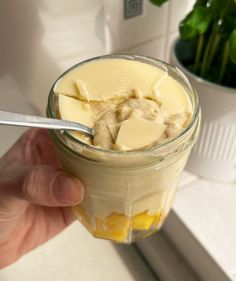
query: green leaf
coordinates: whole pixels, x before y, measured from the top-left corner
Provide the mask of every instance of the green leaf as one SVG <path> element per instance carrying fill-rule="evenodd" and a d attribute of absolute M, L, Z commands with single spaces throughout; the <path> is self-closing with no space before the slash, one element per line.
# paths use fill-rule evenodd
<path fill-rule="evenodd" d="M 236 27 L 231 34 L 229 40 L 229 56 L 231 60 L 235 65 L 236 63 Z"/>
<path fill-rule="evenodd" d="M 209 14 L 209 9 L 205 7 L 197 6 L 190 12 L 184 20 L 180 22 L 179 29 L 182 39 L 187 40 L 191 39 L 198 35 L 203 34 L 206 32 L 211 22 L 212 18 L 212 16 L 210 12 Z"/>
<path fill-rule="evenodd" d="M 164 3 L 170 0 L 149 0 L 151 3 L 157 6 L 160 6 Z"/>

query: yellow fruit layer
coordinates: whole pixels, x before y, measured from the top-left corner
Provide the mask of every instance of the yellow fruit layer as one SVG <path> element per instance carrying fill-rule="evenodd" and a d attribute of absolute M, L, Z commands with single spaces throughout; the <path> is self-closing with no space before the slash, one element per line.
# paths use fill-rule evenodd
<path fill-rule="evenodd" d="M 160 212 L 156 213 L 153 215 L 149 215 L 147 211 L 145 211 L 145 212 L 137 214 L 138 215 L 133 216 L 131 221 L 132 229 L 137 230 L 147 230 L 153 225 L 154 225 L 158 224 L 160 217 Z"/>
<path fill-rule="evenodd" d="M 128 234 L 130 228 L 133 230 L 148 230 L 152 226 L 157 226 L 160 219 L 160 212 L 158 212 L 153 215 L 149 215 L 147 211 L 134 215 L 131 219 L 124 214 L 114 213 L 103 219 L 96 218 L 96 228 L 94 234 L 100 237 L 109 239 L 117 241 L 124 241 Z"/>
<path fill-rule="evenodd" d="M 73 209 L 75 213 L 86 227 L 96 236 L 103 238 L 112 240 L 120 242 L 126 240 L 129 230 L 147 230 L 153 226 L 156 227 L 158 226 L 161 218 L 161 212 L 157 212 L 153 215 L 149 215 L 147 211 L 138 214 L 130 218 L 123 214 L 117 213 L 113 213 L 106 217 L 102 219 L 98 218 L 95 218 L 96 227 L 95 228 L 90 225 L 88 217 L 84 208 L 82 208 L 79 206 L 75 206 Z"/>

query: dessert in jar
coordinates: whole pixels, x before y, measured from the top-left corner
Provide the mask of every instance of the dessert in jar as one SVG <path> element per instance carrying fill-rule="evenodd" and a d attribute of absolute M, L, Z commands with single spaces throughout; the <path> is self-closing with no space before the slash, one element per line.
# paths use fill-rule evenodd
<path fill-rule="evenodd" d="M 77 132 L 70 131 L 60 132 L 52 131 L 51 135 L 55 148 L 63 169 L 76 176 L 82 181 L 85 187 L 85 197 L 82 203 L 72 208 L 79 219 L 94 236 L 123 243 L 129 243 L 158 230 L 163 223 L 171 208 L 181 173 L 187 160 L 190 151 L 198 136 L 200 119 L 200 112 L 197 95 L 184 75 L 177 69 L 165 63 L 146 57 L 130 55 L 109 55 L 92 59 L 78 64 L 67 71 L 54 83 L 49 95 L 47 114 L 51 117 L 78 122 L 94 129 L 95 133 L 93 138 Z"/>

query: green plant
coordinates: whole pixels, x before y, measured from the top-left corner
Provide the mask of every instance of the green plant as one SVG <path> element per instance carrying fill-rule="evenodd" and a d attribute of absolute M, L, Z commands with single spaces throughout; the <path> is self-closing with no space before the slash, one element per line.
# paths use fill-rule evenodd
<path fill-rule="evenodd" d="M 189 42 L 192 50 L 192 57 L 190 60 L 182 62 L 190 71 L 203 78 L 219 84 L 236 87 L 236 0 L 197 0 L 192 10 L 179 24 L 179 30 L 181 39 Z M 155 5 L 160 6 L 169 0 L 150 0 Z"/>

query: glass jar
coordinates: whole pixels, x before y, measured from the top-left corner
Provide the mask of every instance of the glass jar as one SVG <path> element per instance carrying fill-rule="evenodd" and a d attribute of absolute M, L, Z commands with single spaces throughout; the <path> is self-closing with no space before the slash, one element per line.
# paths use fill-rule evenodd
<path fill-rule="evenodd" d="M 54 91 L 57 82 L 71 70 L 91 61 L 105 59 L 120 58 L 130 60 L 136 60 L 153 65 L 168 72 L 168 74 L 179 82 L 188 94 L 193 107 L 193 114 L 188 126 L 175 138 L 163 144 L 136 151 L 116 151 L 99 148 L 85 143 L 75 138 L 68 131 L 51 131 L 51 137 L 61 164 L 64 170 L 79 178 L 85 186 L 85 199 L 78 205 L 72 207 L 75 214 L 82 223 L 94 236 L 122 243 L 129 243 L 146 236 L 160 229 L 171 208 L 180 177 L 182 171 L 188 158 L 189 153 L 197 138 L 199 132 L 200 118 L 200 109 L 197 95 L 184 74 L 174 67 L 158 60 L 136 55 L 109 55 L 96 58 L 77 64 L 60 76 L 51 89 L 48 100 L 47 115 L 53 118 L 57 118 L 58 107 L 57 96 Z"/>

